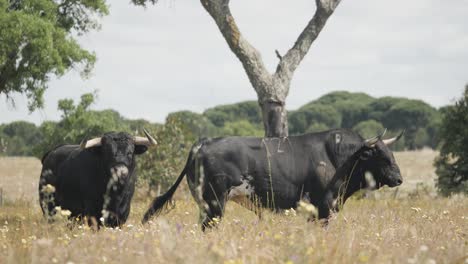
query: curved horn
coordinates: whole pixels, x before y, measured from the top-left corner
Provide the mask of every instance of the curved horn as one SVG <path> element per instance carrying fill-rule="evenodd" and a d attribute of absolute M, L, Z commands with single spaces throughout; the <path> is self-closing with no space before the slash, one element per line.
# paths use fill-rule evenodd
<path fill-rule="evenodd" d="M 402 137 L 405 132 L 405 130 L 402 130 L 398 136 L 388 139 L 383 140 L 383 143 L 388 146 L 389 145 L 390 145 L 397 141 Z"/>
<path fill-rule="evenodd" d="M 84 139 L 80 144 L 80 148 L 83 149 L 84 149 L 97 146 L 101 146 L 101 137 L 97 138 L 95 138 L 85 141 Z"/>
<path fill-rule="evenodd" d="M 146 137 L 143 137 L 135 136 L 134 139 L 136 145 L 157 146 L 157 141 L 152 137 L 146 129 L 144 129 L 144 133 Z"/>
<path fill-rule="evenodd" d="M 368 146 L 372 146 L 380 140 L 381 140 L 382 137 L 386 134 L 387 130 L 386 127 L 383 132 L 379 135 L 375 137 L 368 139 L 365 140 L 365 144 Z"/>

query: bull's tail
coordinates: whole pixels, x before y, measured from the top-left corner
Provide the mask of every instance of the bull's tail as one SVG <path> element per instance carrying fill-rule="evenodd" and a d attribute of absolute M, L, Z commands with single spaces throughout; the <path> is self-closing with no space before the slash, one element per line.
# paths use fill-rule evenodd
<path fill-rule="evenodd" d="M 193 162 L 196 155 L 202 144 L 202 142 L 200 141 L 192 147 L 190 152 L 186 163 L 184 168 L 180 174 L 176 181 L 166 193 L 162 195 L 155 198 L 152 202 L 149 208 L 144 215 L 142 222 L 144 224 L 154 215 L 159 215 L 163 210 L 167 208 L 170 201 L 176 190 L 184 177 L 187 173 L 188 169 Z"/>

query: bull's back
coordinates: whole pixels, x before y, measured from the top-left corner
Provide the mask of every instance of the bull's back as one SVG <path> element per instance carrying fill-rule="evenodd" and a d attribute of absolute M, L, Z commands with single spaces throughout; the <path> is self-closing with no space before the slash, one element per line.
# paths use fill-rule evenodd
<path fill-rule="evenodd" d="M 42 171 L 41 171 L 39 187 L 41 191 L 43 186 L 49 184 L 55 187 L 57 186 L 58 172 L 60 167 L 64 162 L 70 156 L 72 152 L 79 149 L 79 145 L 61 145 L 50 151 L 45 154 L 42 159 Z"/>

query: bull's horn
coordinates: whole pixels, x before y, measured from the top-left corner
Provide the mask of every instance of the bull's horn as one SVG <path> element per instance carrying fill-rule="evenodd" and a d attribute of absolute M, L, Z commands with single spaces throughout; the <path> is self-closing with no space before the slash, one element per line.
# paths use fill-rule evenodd
<path fill-rule="evenodd" d="M 97 138 L 95 138 L 85 141 L 84 139 L 80 144 L 80 148 L 83 149 L 84 149 L 97 146 L 101 146 L 101 137 Z"/>
<path fill-rule="evenodd" d="M 152 137 L 146 129 L 143 129 L 145 136 L 148 138 L 152 145 L 156 145 L 158 144 L 156 140 Z"/>
<path fill-rule="evenodd" d="M 381 140 L 381 139 L 386 133 L 387 129 L 385 128 L 383 132 L 379 135 L 375 137 L 368 139 L 365 140 L 365 144 L 368 146 L 372 146 L 380 140 Z"/>
<path fill-rule="evenodd" d="M 144 133 L 146 137 L 143 137 L 135 136 L 134 139 L 136 145 L 157 146 L 157 141 L 152 137 L 146 129 L 144 129 Z"/>
<path fill-rule="evenodd" d="M 402 137 L 405 132 L 405 130 L 402 130 L 398 136 L 388 139 L 383 140 L 383 143 L 386 145 L 390 145 L 397 141 Z"/>

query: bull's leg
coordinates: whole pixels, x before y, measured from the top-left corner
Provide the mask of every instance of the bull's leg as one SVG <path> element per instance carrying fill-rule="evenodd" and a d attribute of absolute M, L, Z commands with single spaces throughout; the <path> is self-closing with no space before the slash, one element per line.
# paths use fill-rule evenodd
<path fill-rule="evenodd" d="M 54 216 L 56 213 L 55 207 L 56 205 L 55 190 L 56 192 L 55 186 L 52 185 L 47 182 L 46 178 L 50 172 L 50 174 L 53 173 L 49 170 L 42 172 L 42 174 L 40 179 L 39 188 L 39 200 L 42 211 L 46 219 L 50 222 L 52 221 Z"/>
<path fill-rule="evenodd" d="M 319 220 L 322 226 L 326 228 L 328 225 L 331 215 L 331 214 L 336 207 L 336 199 L 332 199 L 334 198 L 329 194 L 327 194 L 322 202 L 319 204 L 318 209 L 318 214 Z"/>
<path fill-rule="evenodd" d="M 221 189 L 216 190 L 214 186 L 209 182 L 205 182 L 202 176 L 198 182 L 193 182 L 189 176 L 188 179 L 189 188 L 195 200 L 199 207 L 199 221 L 203 232 L 207 227 L 210 228 L 217 224 L 222 216 L 224 211 L 224 207 L 226 202 L 226 192 Z"/>
<path fill-rule="evenodd" d="M 200 216 L 202 232 L 207 228 L 215 227 L 220 221 L 223 215 L 225 207 L 227 196 L 227 192 L 224 190 L 217 189 L 208 182 L 209 187 L 205 189 L 205 193 L 203 195 L 204 204 L 201 208 L 202 211 Z"/>

